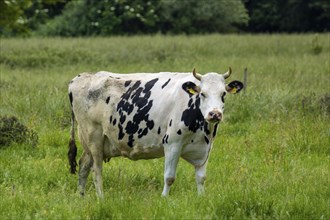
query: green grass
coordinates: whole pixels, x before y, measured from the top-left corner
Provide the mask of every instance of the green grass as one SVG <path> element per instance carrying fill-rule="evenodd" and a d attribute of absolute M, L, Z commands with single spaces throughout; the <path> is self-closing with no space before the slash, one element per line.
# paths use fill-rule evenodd
<path fill-rule="evenodd" d="M 330 219 L 330 173 L 329 169 L 330 145 L 330 49 L 329 34 L 309 35 L 219 35 L 197 36 L 151 36 L 96 38 L 67 38 L 1 39 L 0 65 L 1 69 L 0 96 L 0 116 L 13 115 L 39 135 L 39 145 L 34 148 L 28 145 L 16 144 L 0 149 L 0 219 L 185 219 Z M 133 72 L 190 71 L 195 67 L 201 74 L 210 71 L 225 72 L 230 65 L 234 71 L 230 79 L 243 80 L 243 69 L 248 67 L 248 84 L 246 93 L 226 97 L 225 121 L 220 127 L 209 162 L 205 196 L 197 197 L 193 168 L 182 159 L 179 164 L 176 181 L 168 198 L 160 197 L 163 185 L 163 159 L 133 162 L 123 158 L 115 158 L 105 165 L 103 174 L 105 194 L 105 201 L 98 201 L 91 178 L 88 183 L 86 197 L 82 199 L 76 193 L 77 176 L 70 175 L 66 154 L 69 137 L 70 111 L 67 95 L 68 82 L 80 72 L 105 70 L 124 73 Z"/>

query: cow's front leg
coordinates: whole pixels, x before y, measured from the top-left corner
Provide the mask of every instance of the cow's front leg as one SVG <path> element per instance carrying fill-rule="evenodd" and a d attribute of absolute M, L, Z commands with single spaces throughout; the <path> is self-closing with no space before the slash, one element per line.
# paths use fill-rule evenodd
<path fill-rule="evenodd" d="M 165 157 L 165 161 L 164 180 L 164 188 L 162 194 L 162 196 L 167 196 L 169 193 L 171 185 L 174 183 L 176 176 L 176 170 L 177 166 L 181 153 L 181 146 L 173 145 L 168 145 L 164 146 Z"/>
<path fill-rule="evenodd" d="M 197 187 L 198 193 L 198 195 L 203 195 L 205 191 L 204 190 L 204 183 L 206 179 L 206 172 L 207 160 L 203 165 L 197 166 L 195 164 L 195 174 Z"/>

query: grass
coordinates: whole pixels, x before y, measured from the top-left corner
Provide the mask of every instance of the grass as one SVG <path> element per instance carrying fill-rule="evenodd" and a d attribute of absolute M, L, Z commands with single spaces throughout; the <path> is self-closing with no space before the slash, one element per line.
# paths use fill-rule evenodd
<path fill-rule="evenodd" d="M 330 140 L 330 51 L 329 34 L 307 35 L 218 35 L 196 36 L 152 36 L 93 38 L 53 38 L 1 39 L 0 65 L 1 69 L 0 96 L 0 116 L 15 116 L 24 124 L 38 133 L 40 143 L 36 148 L 23 143 L 0 148 L 0 219 L 239 219 L 329 219 L 330 189 L 329 172 Z M 77 176 L 69 175 L 66 154 L 69 137 L 70 111 L 67 95 L 67 83 L 80 72 L 106 70 L 125 73 L 132 72 L 189 71 L 195 66 L 201 74 L 210 71 L 225 72 L 229 65 L 234 70 L 231 79 L 243 80 L 243 68 L 248 67 L 248 86 L 245 94 L 226 97 L 225 121 L 220 127 L 209 162 L 205 196 L 197 197 L 193 168 L 183 160 L 179 163 L 177 179 L 168 198 L 161 198 L 163 183 L 163 159 L 133 162 L 123 158 L 114 158 L 104 166 L 105 201 L 98 201 L 91 178 L 88 183 L 86 197 L 82 199 L 76 193 Z"/>

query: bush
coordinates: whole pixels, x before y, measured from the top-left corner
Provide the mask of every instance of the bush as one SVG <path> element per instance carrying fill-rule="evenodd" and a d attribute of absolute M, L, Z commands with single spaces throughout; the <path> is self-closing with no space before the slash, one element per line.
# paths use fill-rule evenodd
<path fill-rule="evenodd" d="M 17 143 L 24 143 L 32 146 L 36 146 L 38 142 L 38 136 L 36 132 L 28 128 L 20 122 L 17 118 L 13 116 L 9 117 L 5 116 L 0 118 L 0 148 L 8 146 L 14 142 Z"/>
<path fill-rule="evenodd" d="M 238 27 L 247 25 L 248 21 L 248 17 L 247 12 L 241 0 L 209 0 L 199 1 L 183 0 L 179 1 L 173 0 L 162 1 L 160 13 L 162 18 L 161 29 L 162 32 L 194 34 L 197 33 L 226 33 L 236 31 Z"/>
<path fill-rule="evenodd" d="M 184 33 L 188 34 L 203 33 L 233 32 L 238 26 L 247 25 L 248 20 L 248 16 L 243 3 L 239 0 L 213 0 L 195 1 L 187 0 L 177 1 L 173 0 L 151 1 L 146 2 L 143 0 L 124 0 L 120 1 L 114 0 L 98 1 L 82 0 L 69 2 L 66 6 L 61 15 L 50 21 L 39 29 L 38 33 L 42 35 L 75 36 L 84 36 L 130 34 L 145 34 L 161 32 L 162 33 Z"/>
<path fill-rule="evenodd" d="M 118 1 L 114 0 L 104 1 L 97 1 L 84 0 L 80 1 L 73 1 L 68 3 L 63 11 L 62 15 L 55 18 L 39 29 L 39 34 L 44 35 L 73 36 L 90 36 L 101 35 L 128 34 L 151 33 L 157 31 L 157 25 L 158 17 L 156 13 L 158 1 L 151 1 L 146 3 L 142 0 L 129 1 L 129 0 Z"/>

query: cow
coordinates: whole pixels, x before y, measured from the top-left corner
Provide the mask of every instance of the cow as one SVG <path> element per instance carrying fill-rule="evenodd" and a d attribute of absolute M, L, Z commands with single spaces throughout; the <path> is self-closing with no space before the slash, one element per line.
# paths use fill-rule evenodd
<path fill-rule="evenodd" d="M 224 106 L 224 100 L 227 93 L 237 93 L 244 87 L 242 82 L 236 81 L 226 84 L 224 80 L 231 75 L 231 67 L 226 73 L 220 74 L 212 72 L 202 75 L 194 71 L 187 73 L 170 72 L 150 73 L 140 73 L 120 74 L 102 71 L 94 74 L 90 73 L 83 73 L 73 78 L 69 85 L 69 96 L 72 110 L 71 131 L 68 155 L 71 173 L 76 173 L 76 160 L 77 148 L 75 142 L 75 119 L 78 124 L 78 134 L 83 150 L 79 163 L 78 180 L 78 191 L 81 195 L 85 195 L 85 187 L 91 169 L 94 173 L 94 180 L 97 196 L 103 198 L 102 167 L 103 161 L 107 162 L 114 157 L 122 156 L 134 160 L 165 157 L 164 174 L 164 187 L 161 196 L 167 196 L 176 177 L 176 168 L 180 157 L 194 166 L 198 194 L 204 194 L 204 184 L 206 177 L 206 168 L 219 123 L 223 120 Z"/>

